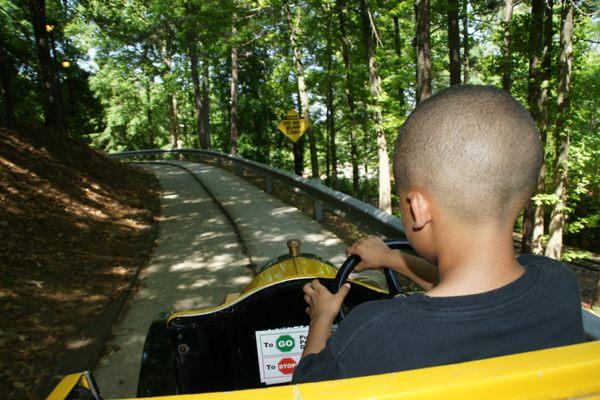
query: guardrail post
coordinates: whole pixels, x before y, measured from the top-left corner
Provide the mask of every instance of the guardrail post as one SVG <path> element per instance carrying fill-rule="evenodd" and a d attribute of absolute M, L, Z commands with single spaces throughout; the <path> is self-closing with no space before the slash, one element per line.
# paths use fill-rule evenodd
<path fill-rule="evenodd" d="M 236 175 L 243 176 L 244 174 L 244 168 L 238 164 L 236 162 L 235 167 Z"/>
<path fill-rule="evenodd" d="M 324 220 L 324 210 L 323 203 L 320 202 L 315 200 L 314 203 L 314 208 L 313 217 L 316 221 L 321 222 Z"/>
<path fill-rule="evenodd" d="M 268 194 L 273 194 L 273 182 L 271 178 L 265 177 L 265 189 Z"/>

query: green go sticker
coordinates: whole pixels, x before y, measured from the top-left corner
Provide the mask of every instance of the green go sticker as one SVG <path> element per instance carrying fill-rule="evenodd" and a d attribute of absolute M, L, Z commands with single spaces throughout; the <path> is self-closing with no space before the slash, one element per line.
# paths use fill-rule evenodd
<path fill-rule="evenodd" d="M 289 352 L 294 348 L 295 344 L 295 339 L 288 335 L 282 335 L 277 339 L 276 344 L 277 348 L 282 352 Z"/>

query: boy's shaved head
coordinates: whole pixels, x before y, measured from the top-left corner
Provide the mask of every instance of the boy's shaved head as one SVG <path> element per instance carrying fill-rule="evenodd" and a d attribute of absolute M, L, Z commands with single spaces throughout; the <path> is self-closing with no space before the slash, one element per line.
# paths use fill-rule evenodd
<path fill-rule="evenodd" d="M 413 111 L 403 125 L 397 139 L 394 160 L 394 169 L 397 188 L 403 191 L 421 188 L 432 194 L 444 210 L 454 217 L 476 221 L 492 218 L 500 222 L 516 216 L 534 190 L 542 163 L 542 153 L 540 139 L 533 120 L 524 108 L 505 91 L 488 86 L 456 86 L 441 92 L 419 104 Z"/>

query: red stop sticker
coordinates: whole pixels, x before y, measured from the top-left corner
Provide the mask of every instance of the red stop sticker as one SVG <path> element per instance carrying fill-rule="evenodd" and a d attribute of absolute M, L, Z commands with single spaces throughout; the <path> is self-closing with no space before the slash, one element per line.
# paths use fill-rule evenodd
<path fill-rule="evenodd" d="M 284 375 L 288 375 L 292 374 L 297 364 L 295 360 L 291 358 L 284 358 L 279 361 L 278 366 L 279 371 Z"/>

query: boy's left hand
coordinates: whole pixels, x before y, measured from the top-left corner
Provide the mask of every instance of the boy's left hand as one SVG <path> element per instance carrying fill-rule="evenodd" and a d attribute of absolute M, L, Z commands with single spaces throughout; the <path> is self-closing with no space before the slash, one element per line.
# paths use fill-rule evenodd
<path fill-rule="evenodd" d="M 324 319 L 333 321 L 340 309 L 343 301 L 350 289 L 350 284 L 348 283 L 344 284 L 336 294 L 332 294 L 327 288 L 320 283 L 318 279 L 315 279 L 304 286 L 303 290 L 305 294 L 304 298 L 308 306 L 306 310 L 312 321 L 319 319 Z"/>

